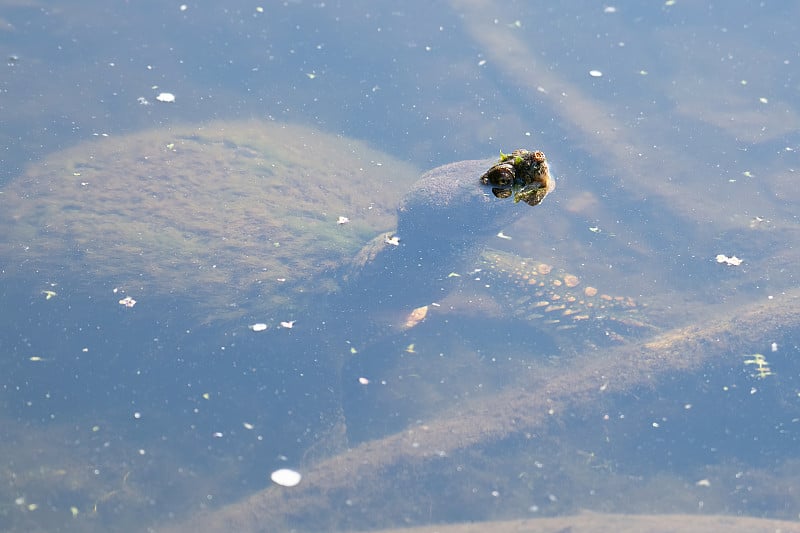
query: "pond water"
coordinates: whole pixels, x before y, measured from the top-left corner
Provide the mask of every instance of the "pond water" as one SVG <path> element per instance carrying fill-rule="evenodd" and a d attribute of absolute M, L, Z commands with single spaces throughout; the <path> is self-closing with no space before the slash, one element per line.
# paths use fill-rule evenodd
<path fill-rule="evenodd" d="M 466 522 L 501 531 L 524 519 L 555 529 L 609 530 L 624 522 L 643 529 L 673 521 L 679 528 L 724 516 L 730 529 L 800 528 L 798 433 L 800 424 L 800 290 L 797 285 L 800 143 L 798 7 L 776 2 L 657 2 L 635 7 L 590 1 L 559 4 L 470 0 L 392 5 L 292 1 L 257 3 L 77 2 L 67 8 L 44 1 L 0 1 L 2 145 L 0 156 L 0 529 L 7 531 L 335 531 L 405 528 L 469 531 Z M 418 224 L 421 236 L 398 234 L 403 273 L 388 267 L 359 279 L 361 249 L 373 241 L 390 248 L 402 198 L 422 171 L 457 160 L 494 158 L 518 148 L 545 151 L 558 186 L 538 207 L 503 201 L 516 219 L 495 236 L 490 221 L 457 208 Z M 447 222 L 464 219 L 464 238 L 439 247 Z M 294 488 L 272 483 L 270 473 L 287 468 L 303 475 Z"/>

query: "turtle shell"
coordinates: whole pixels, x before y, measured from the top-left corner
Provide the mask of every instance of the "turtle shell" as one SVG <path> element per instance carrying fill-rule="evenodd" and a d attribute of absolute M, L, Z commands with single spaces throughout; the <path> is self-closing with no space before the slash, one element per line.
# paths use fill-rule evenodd
<path fill-rule="evenodd" d="M 338 290 L 340 266 L 355 255 L 376 233 L 396 227 L 396 204 L 417 176 L 415 168 L 352 139 L 323 133 L 302 126 L 260 121 L 238 121 L 159 129 L 117 137 L 102 137 L 50 155 L 7 186 L 0 196 L 0 225 L 10 230 L 0 237 L 0 250 L 8 271 L 35 275 L 40 282 L 63 283 L 74 274 L 89 282 L 126 292 L 136 298 L 175 293 L 190 296 L 210 319 L 232 311 L 240 315 L 248 301 L 256 301 L 260 309 L 276 307 L 305 308 L 309 297 Z"/>

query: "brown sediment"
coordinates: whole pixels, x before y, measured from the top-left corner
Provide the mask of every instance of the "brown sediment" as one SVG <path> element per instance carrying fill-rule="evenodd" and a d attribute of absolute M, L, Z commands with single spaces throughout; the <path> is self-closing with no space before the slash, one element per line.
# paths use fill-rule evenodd
<path fill-rule="evenodd" d="M 687 515 L 681 514 L 655 515 L 613 514 L 583 512 L 576 515 L 562 517 L 441 525 L 381 530 L 374 533 L 482 533 L 489 531 L 496 533 L 600 533 L 611 531 L 618 533 L 638 533 L 644 531 L 690 531 L 694 533 L 716 533 L 723 531 L 730 533 L 750 533 L 754 531 L 787 532 L 800 532 L 800 526 L 797 522 L 749 517 Z"/>
<path fill-rule="evenodd" d="M 273 525 L 282 523 L 287 517 L 314 516 L 341 505 L 337 499 L 343 491 L 374 490 L 383 472 L 399 467 L 435 466 L 436 462 L 461 450 L 492 443 L 513 435 L 540 429 L 549 421 L 557 422 L 563 414 L 601 400 L 605 394 L 629 391 L 638 387 L 654 387 L 667 375 L 696 371 L 701 366 L 734 354 L 745 353 L 752 346 L 771 342 L 781 330 L 800 326 L 800 289 L 795 289 L 777 298 L 730 310 L 699 324 L 676 328 L 637 344 L 622 346 L 599 353 L 577 357 L 544 387 L 534 390 L 515 388 L 444 413 L 436 419 L 378 440 L 366 442 L 341 454 L 321 462 L 307 471 L 302 484 L 294 490 L 272 487 L 257 493 L 238 503 L 232 504 L 175 527 L 172 531 L 211 531 L 234 530 L 244 532 L 269 531 Z"/>

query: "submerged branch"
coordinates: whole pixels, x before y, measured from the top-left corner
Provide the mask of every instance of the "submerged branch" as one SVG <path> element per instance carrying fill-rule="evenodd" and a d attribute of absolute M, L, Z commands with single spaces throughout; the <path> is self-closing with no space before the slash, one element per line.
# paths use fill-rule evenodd
<path fill-rule="evenodd" d="M 604 353 L 579 356 L 556 378 L 549 381 L 546 388 L 537 390 L 513 389 L 442 414 L 439 418 L 378 440 L 365 442 L 339 455 L 323 461 L 307 471 L 300 486 L 290 490 L 276 486 L 265 489 L 239 502 L 208 513 L 177 527 L 172 531 L 207 531 L 234 530 L 244 532 L 266 531 L 292 518 L 324 515 L 331 509 L 340 507 L 342 493 L 354 493 L 367 487 L 374 490 L 382 473 L 407 465 L 418 465 L 439 460 L 461 450 L 491 443 L 520 432 L 534 430 L 572 410 L 589 405 L 605 394 L 628 391 L 640 386 L 654 386 L 668 374 L 691 372 L 710 362 L 746 352 L 751 346 L 772 342 L 782 331 L 800 326 L 800 288 L 770 300 L 751 304 L 711 318 L 705 323 L 673 329 L 642 342 L 610 349 Z"/>

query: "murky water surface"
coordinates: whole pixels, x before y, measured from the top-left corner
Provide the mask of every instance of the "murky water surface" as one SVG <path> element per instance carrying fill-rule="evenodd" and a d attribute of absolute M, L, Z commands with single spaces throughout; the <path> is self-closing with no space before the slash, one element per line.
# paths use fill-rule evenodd
<path fill-rule="evenodd" d="M 798 527 L 800 385 L 797 362 L 800 291 L 797 286 L 798 204 L 797 8 L 768 2 L 701 5 L 671 1 L 636 7 L 584 1 L 567 5 L 471 0 L 379 6 L 372 2 L 296 2 L 206 4 L 1 1 L 0 151 L 0 529 L 7 531 L 324 531 L 374 529 L 545 518 L 564 531 L 581 509 L 595 511 L 594 527 L 652 518 L 661 524 L 684 515 L 734 515 L 743 529 Z M 492 198 L 516 213 L 499 231 L 465 204 L 442 202 L 442 212 L 414 209 L 420 198 L 405 194 L 423 171 L 454 160 L 495 158 L 519 148 L 544 151 L 558 185 L 539 206 Z M 269 478 L 279 468 L 302 474 L 296 487 L 284 487 Z"/>

